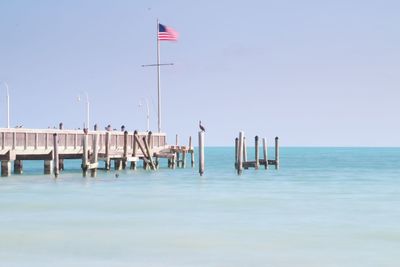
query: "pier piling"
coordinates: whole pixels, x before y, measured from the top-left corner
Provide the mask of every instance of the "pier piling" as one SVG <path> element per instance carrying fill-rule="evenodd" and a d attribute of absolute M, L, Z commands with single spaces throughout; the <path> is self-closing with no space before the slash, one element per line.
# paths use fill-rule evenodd
<path fill-rule="evenodd" d="M 277 137 L 275 137 L 275 169 L 279 169 L 279 138 Z"/>
<path fill-rule="evenodd" d="M 124 135 L 123 152 L 122 169 L 125 169 L 126 167 L 128 151 L 128 131 L 124 131 Z"/>
<path fill-rule="evenodd" d="M 264 138 L 262 139 L 263 143 L 263 153 L 264 163 L 265 169 L 268 169 L 268 154 L 267 145 L 266 138 Z"/>
<path fill-rule="evenodd" d="M 58 136 L 55 132 L 53 135 L 53 148 L 54 166 L 54 174 L 55 178 L 57 178 L 59 174 L 59 151 L 58 140 Z"/>
<path fill-rule="evenodd" d="M 89 149 L 88 148 L 88 137 L 87 133 L 85 133 L 82 138 L 83 145 L 82 162 L 82 171 L 83 177 L 86 177 L 88 168 L 89 161 L 88 158 Z"/>
<path fill-rule="evenodd" d="M 238 161 L 237 168 L 237 172 L 239 175 L 242 174 L 243 166 L 243 159 L 244 141 L 244 135 L 243 131 L 240 131 L 239 133 L 238 148 L 238 152 L 237 163 Z"/>
<path fill-rule="evenodd" d="M 195 161 L 194 156 L 194 149 L 192 143 L 192 138 L 190 135 L 189 140 L 189 152 L 191 155 L 191 166 L 193 169 Z"/>
<path fill-rule="evenodd" d="M 53 164 L 54 164 L 53 160 L 44 160 L 44 174 L 52 174 L 53 172 Z"/>
<path fill-rule="evenodd" d="M 138 133 L 136 129 L 134 132 L 134 133 L 132 141 L 132 157 L 136 157 L 137 153 L 137 142 L 135 137 L 137 134 Z M 131 161 L 130 169 L 135 170 L 136 170 L 136 161 L 134 160 L 135 161 Z"/>
<path fill-rule="evenodd" d="M 259 168 L 259 137 L 257 136 L 255 136 L 255 169 L 258 170 Z"/>
<path fill-rule="evenodd" d="M 201 177 L 203 175 L 205 170 L 204 151 L 204 131 L 199 131 L 198 136 L 199 141 L 198 145 L 199 147 L 199 171 Z"/>
<path fill-rule="evenodd" d="M 23 161 L 21 160 L 14 160 L 14 174 L 22 174 L 23 172 Z"/>
<path fill-rule="evenodd" d="M 6 177 L 11 175 L 11 162 L 8 160 L 4 160 L 2 161 L 1 162 L 1 176 Z"/>
<path fill-rule="evenodd" d="M 111 169 L 110 152 L 110 139 L 111 141 L 110 133 L 108 130 L 105 135 L 105 168 L 106 170 L 110 170 Z"/>
<path fill-rule="evenodd" d="M 91 177 L 96 177 L 97 173 L 98 163 L 98 149 L 99 135 L 97 134 L 95 134 L 93 138 L 92 149 L 93 150 L 92 155 L 90 170 L 91 170 Z"/>

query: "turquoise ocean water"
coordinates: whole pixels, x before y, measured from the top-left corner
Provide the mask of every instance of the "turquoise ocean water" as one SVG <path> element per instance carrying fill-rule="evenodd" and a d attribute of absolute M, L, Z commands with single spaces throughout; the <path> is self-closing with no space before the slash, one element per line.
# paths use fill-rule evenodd
<path fill-rule="evenodd" d="M 56 180 L 49 176 L 42 176 L 43 162 L 24 162 L 24 174 L 0 179 L 0 266 L 155 266 L 283 266 L 353 266 L 400 266 L 400 148 L 281 148 L 281 170 L 247 170 L 240 176 L 236 176 L 233 164 L 234 148 L 206 148 L 206 174 L 201 178 L 195 168 L 169 170 L 164 161 L 161 169 L 155 172 L 141 170 L 119 172 L 120 176 L 116 179 L 113 172 L 99 172 L 98 178 L 82 178 L 79 168 L 79 161 L 66 161 L 66 171 Z"/>

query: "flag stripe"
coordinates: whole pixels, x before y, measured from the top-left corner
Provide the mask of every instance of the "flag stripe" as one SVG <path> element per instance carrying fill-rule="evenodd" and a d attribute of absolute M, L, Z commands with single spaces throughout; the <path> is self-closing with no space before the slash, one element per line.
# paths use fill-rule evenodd
<path fill-rule="evenodd" d="M 159 24 L 158 36 L 158 40 L 163 41 L 177 41 L 179 34 L 173 29 L 169 27 L 167 27 L 161 24 Z"/>

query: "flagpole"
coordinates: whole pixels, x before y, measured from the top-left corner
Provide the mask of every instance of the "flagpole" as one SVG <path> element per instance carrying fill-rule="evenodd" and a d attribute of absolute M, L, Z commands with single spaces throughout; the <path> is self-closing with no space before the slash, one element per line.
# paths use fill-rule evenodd
<path fill-rule="evenodd" d="M 156 35 L 157 41 L 157 80 L 158 98 L 158 132 L 161 132 L 161 101 L 160 82 L 160 44 L 158 35 L 159 31 L 159 21 L 157 17 L 157 31 Z"/>

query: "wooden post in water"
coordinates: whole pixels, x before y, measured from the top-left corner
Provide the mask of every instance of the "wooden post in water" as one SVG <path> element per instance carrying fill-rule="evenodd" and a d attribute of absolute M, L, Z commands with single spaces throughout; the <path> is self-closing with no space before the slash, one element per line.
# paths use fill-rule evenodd
<path fill-rule="evenodd" d="M 185 147 L 183 150 L 182 148 L 182 163 L 181 167 L 184 168 L 186 167 L 186 155 L 187 151 Z"/>
<path fill-rule="evenodd" d="M 175 151 L 176 151 L 175 154 L 175 161 L 174 165 L 176 162 L 176 167 L 180 168 L 179 167 L 180 162 L 180 158 L 179 149 L 178 151 L 179 138 L 178 134 L 176 134 Z"/>
<path fill-rule="evenodd" d="M 1 175 L 2 177 L 6 177 L 11 175 L 11 162 L 8 160 L 5 160 L 1 161 Z"/>
<path fill-rule="evenodd" d="M 124 140 L 123 149 L 123 153 L 122 168 L 125 169 L 126 167 L 127 158 L 128 152 L 128 131 L 124 131 Z"/>
<path fill-rule="evenodd" d="M 22 160 L 14 160 L 14 174 L 22 174 L 23 172 L 23 164 Z"/>
<path fill-rule="evenodd" d="M 44 163 L 44 174 L 52 174 L 53 172 L 54 161 L 52 160 L 45 160 Z"/>
<path fill-rule="evenodd" d="M 122 160 L 120 159 L 114 159 L 114 169 L 117 170 L 122 170 Z"/>
<path fill-rule="evenodd" d="M 105 168 L 106 170 L 110 170 L 111 169 L 110 154 L 110 133 L 108 130 L 105 135 Z"/>
<path fill-rule="evenodd" d="M 262 139 L 263 143 L 263 155 L 265 162 L 265 169 L 268 169 L 268 154 L 267 145 L 266 138 L 264 138 Z"/>
<path fill-rule="evenodd" d="M 143 166 L 146 170 L 147 166 L 146 159 L 148 158 L 146 152 L 145 148 L 143 148 L 142 144 L 140 142 L 139 137 L 137 133 L 134 134 L 134 135 L 136 142 L 136 143 L 141 151 L 143 155 L 144 159 Z"/>
<path fill-rule="evenodd" d="M 244 135 L 243 131 L 240 131 L 239 134 L 238 152 L 238 165 L 237 172 L 239 175 L 242 174 L 243 166 L 243 157 L 244 139 Z"/>
<path fill-rule="evenodd" d="M 152 154 L 152 152 L 150 148 L 146 139 L 146 137 L 143 137 L 143 140 L 145 147 L 148 157 L 148 161 L 150 162 L 150 166 L 152 170 L 155 170 L 155 165 L 153 161 Z"/>
<path fill-rule="evenodd" d="M 235 141 L 235 168 L 237 171 L 238 167 L 238 146 L 239 140 L 236 136 Z"/>
<path fill-rule="evenodd" d="M 247 137 L 243 136 L 243 163 L 246 163 L 247 161 L 247 149 L 246 138 Z M 246 164 L 244 168 L 247 169 L 248 169 L 247 165 Z"/>
<path fill-rule="evenodd" d="M 279 144 L 278 142 L 279 138 L 277 137 L 275 137 L 275 169 L 279 169 Z"/>
<path fill-rule="evenodd" d="M 91 162 L 93 164 L 98 164 L 98 143 L 99 135 L 95 133 L 93 143 L 92 148 L 93 146 L 93 152 Z M 91 177 L 96 177 L 97 173 L 97 166 L 91 168 Z"/>
<path fill-rule="evenodd" d="M 85 132 L 82 138 L 83 147 L 82 152 L 82 171 L 83 177 L 86 177 L 88 168 L 89 161 L 88 158 L 88 154 L 89 150 L 88 147 L 88 134 Z"/>
<path fill-rule="evenodd" d="M 198 135 L 199 141 L 199 171 L 201 177 L 203 175 L 205 170 L 204 151 L 204 131 L 199 131 Z"/>
<path fill-rule="evenodd" d="M 257 136 L 255 136 L 255 169 L 258 170 L 259 168 L 259 137 Z"/>
<path fill-rule="evenodd" d="M 58 136 L 55 132 L 53 135 L 53 147 L 54 164 L 54 172 L 55 178 L 57 178 L 59 174 L 59 153 L 58 140 Z"/>
<path fill-rule="evenodd" d="M 132 157 L 136 157 L 137 153 L 137 142 L 135 137 L 137 134 L 138 133 L 136 129 L 134 132 L 132 143 L 133 141 L 132 147 L 133 145 L 132 151 L 133 149 L 132 153 Z M 130 169 L 135 170 L 136 170 L 136 161 L 132 161 L 131 164 Z"/>
<path fill-rule="evenodd" d="M 191 166 L 193 169 L 195 160 L 194 157 L 194 149 L 192 143 L 192 138 L 190 135 L 189 140 L 189 148 L 191 155 Z"/>

